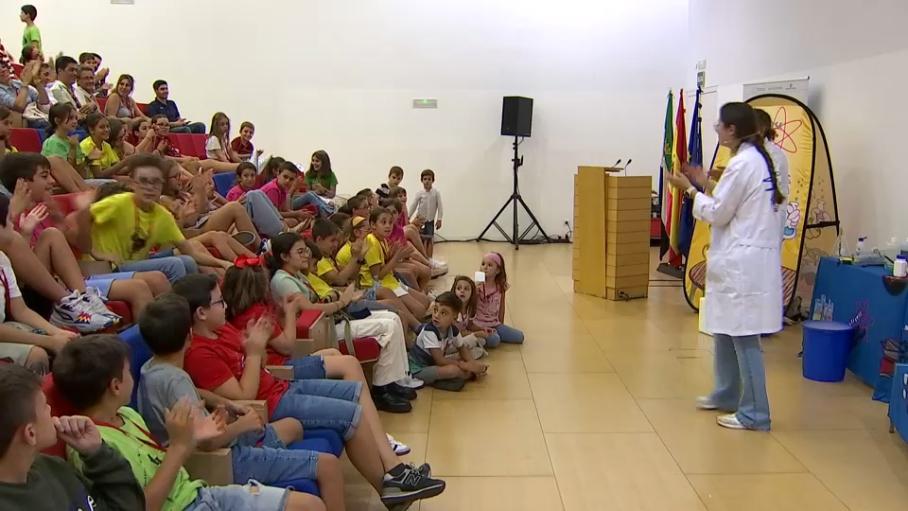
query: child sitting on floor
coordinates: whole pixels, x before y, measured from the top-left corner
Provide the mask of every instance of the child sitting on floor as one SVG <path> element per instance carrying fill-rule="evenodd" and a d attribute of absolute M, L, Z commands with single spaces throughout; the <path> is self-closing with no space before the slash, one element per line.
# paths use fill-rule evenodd
<path fill-rule="evenodd" d="M 432 321 L 425 325 L 417 337 L 415 345 L 409 351 L 410 370 L 413 375 L 429 384 L 434 384 L 441 380 L 462 380 L 471 379 L 484 375 L 487 370 L 487 365 L 474 360 L 465 340 L 454 325 L 457 315 L 462 311 L 462 302 L 453 292 L 445 292 L 437 297 L 433 306 Z M 459 359 L 446 358 L 445 354 L 449 346 L 453 346 L 459 354 Z"/>
<path fill-rule="evenodd" d="M 461 275 L 455 277 L 450 291 L 454 293 L 461 301 L 463 305 L 462 310 L 458 314 L 454 324 L 462 334 L 472 334 L 475 338 L 475 342 L 468 344 L 474 359 L 482 358 L 488 354 L 484 348 L 486 342 L 486 338 L 493 330 L 486 328 L 479 328 L 472 324 L 472 320 L 475 315 L 477 300 L 476 286 L 472 279 L 466 276 Z"/>
<path fill-rule="evenodd" d="M 302 426 L 296 419 L 284 418 L 269 424 L 263 424 L 260 416 L 251 408 L 206 392 L 207 403 L 216 413 L 235 417 L 221 435 L 199 445 L 203 451 L 227 447 L 231 449 L 234 482 L 241 485 L 251 478 L 267 484 L 303 479 L 317 480 L 321 494 L 328 510 L 344 510 L 343 476 L 339 462 L 334 455 L 299 449 L 287 449 L 287 445 L 302 438 Z M 137 398 L 138 409 L 155 439 L 165 448 L 169 443 L 169 435 L 165 424 L 167 411 L 175 407 L 181 399 L 187 399 L 192 403 L 199 402 L 199 396 L 189 376 L 183 369 L 184 354 L 191 338 L 190 331 L 192 323 L 188 301 L 174 293 L 160 296 L 146 308 L 139 322 L 140 333 L 154 355 L 142 366 Z M 200 406 L 199 411 L 203 418 L 208 413 Z"/>
<path fill-rule="evenodd" d="M 68 344 L 57 358 L 53 370 L 54 383 L 61 396 L 95 422 L 103 440 L 127 460 L 137 481 L 144 489 L 147 508 L 173 510 L 198 509 L 262 509 L 277 510 L 288 509 L 325 510 L 324 504 L 316 497 L 283 489 L 264 486 L 254 480 L 245 485 L 206 486 L 203 480 L 192 480 L 184 465 L 197 445 L 223 434 L 225 425 L 214 416 L 199 417 L 195 407 L 184 398 L 166 413 L 164 421 L 171 441 L 165 449 L 151 435 L 145 422 L 137 412 L 128 406 L 134 384 L 130 369 L 128 346 L 115 335 L 91 335 Z M 84 473 L 87 461 L 75 452 L 68 452 L 68 460 Z"/>
<path fill-rule="evenodd" d="M 483 256 L 480 268 L 485 280 L 477 286 L 477 304 L 476 313 L 473 319 L 473 325 L 494 330 L 486 336 L 486 347 L 491 348 L 495 347 L 502 342 L 507 343 L 520 344 L 524 343 L 524 335 L 522 331 L 504 324 L 505 306 L 505 295 L 509 288 L 505 267 L 502 255 L 497 252 L 489 252 Z"/>

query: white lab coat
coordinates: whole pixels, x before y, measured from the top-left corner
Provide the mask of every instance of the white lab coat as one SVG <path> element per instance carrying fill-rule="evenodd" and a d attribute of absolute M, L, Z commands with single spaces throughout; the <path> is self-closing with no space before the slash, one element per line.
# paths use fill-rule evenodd
<path fill-rule="evenodd" d="M 782 285 L 780 247 L 785 210 L 774 203 L 768 168 L 763 158 L 756 148 L 749 144 L 743 144 L 729 163 L 711 196 L 699 192 L 695 197 L 693 213 L 697 219 L 711 224 L 711 235 L 706 278 L 706 292 L 710 302 L 706 309 L 705 328 L 712 333 L 734 336 L 746 336 L 778 332 L 782 327 Z"/>

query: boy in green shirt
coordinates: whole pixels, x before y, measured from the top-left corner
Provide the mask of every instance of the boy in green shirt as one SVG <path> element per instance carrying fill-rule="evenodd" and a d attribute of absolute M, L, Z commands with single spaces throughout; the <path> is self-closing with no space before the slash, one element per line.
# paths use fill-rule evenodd
<path fill-rule="evenodd" d="M 0 401 L 3 405 L 3 413 L 0 422 L 0 509 L 61 509 L 128 510 L 145 509 L 144 494 L 134 478 L 127 461 L 102 440 L 98 430 L 89 418 L 81 416 L 52 417 L 38 376 L 23 367 L 4 363 L 0 368 Z M 49 448 L 56 443 L 58 436 L 84 460 L 84 468 L 81 474 L 61 458 L 41 454 L 41 450 Z"/>
<path fill-rule="evenodd" d="M 130 369 L 127 347 L 116 335 L 89 335 L 71 343 L 57 356 L 53 370 L 55 385 L 65 399 L 92 419 L 97 426 L 104 441 L 126 458 L 136 479 L 144 489 L 147 508 L 168 511 L 209 509 L 292 510 L 325 511 L 325 506 L 317 497 L 284 489 L 269 487 L 252 480 L 246 485 L 207 487 L 203 481 L 192 479 L 183 465 L 198 443 L 223 434 L 225 427 L 223 419 L 213 414 L 203 418 L 194 405 L 183 399 L 166 413 L 165 424 L 169 438 L 168 447 L 163 447 L 153 438 L 141 416 L 128 406 L 134 384 Z M 79 467 L 83 464 L 80 456 L 71 455 L 69 460 Z"/>
<path fill-rule="evenodd" d="M 40 31 L 34 22 L 37 16 L 37 9 L 32 5 L 28 4 L 21 7 L 20 20 L 26 24 L 23 34 L 22 43 L 23 48 L 30 43 L 34 43 L 39 51 L 42 47 Z"/>

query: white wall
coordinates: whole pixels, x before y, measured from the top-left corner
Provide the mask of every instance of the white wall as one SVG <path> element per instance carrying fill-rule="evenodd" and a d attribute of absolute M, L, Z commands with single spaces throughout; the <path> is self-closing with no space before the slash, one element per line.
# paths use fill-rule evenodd
<path fill-rule="evenodd" d="M 684 66 L 687 0 L 623 2 L 471 0 L 456 2 L 313 0 L 290 2 L 203 0 L 137 0 L 133 6 L 114 6 L 105 0 L 36 1 L 45 47 L 75 56 L 82 50 L 97 50 L 115 74 L 128 71 L 137 77 L 139 101 L 151 98 L 150 83 L 157 78 L 168 78 L 174 98 L 186 116 L 207 122 L 217 108 L 228 112 L 235 126 L 246 119 L 256 122 L 258 146 L 301 162 L 318 147 L 329 151 L 344 193 L 379 184 L 392 164 L 400 164 L 406 172 L 405 186 L 415 191 L 422 168 L 435 169 L 448 212 L 444 236 L 455 238 L 475 237 L 510 193 L 510 140 L 498 134 L 502 95 L 523 95 L 535 98 L 533 137 L 523 145 L 522 193 L 551 235 L 564 232 L 563 222 L 572 216 L 572 176 L 577 164 L 609 164 L 618 158 L 634 158 L 633 171 L 656 175 L 660 155 L 665 91 L 678 83 Z M 17 53 L 22 25 L 8 13 L 0 18 L 0 35 L 9 49 Z M 438 98 L 438 110 L 412 110 L 412 98 Z"/>
<path fill-rule="evenodd" d="M 875 0 L 862 2 L 810 0 L 764 0 L 759 4 L 709 0 L 691 0 L 689 16 L 691 33 L 690 65 L 703 58 L 707 59 L 707 82 L 729 90 L 744 82 L 810 76 L 809 106 L 815 111 L 826 133 L 832 159 L 840 217 L 851 247 L 859 234 L 870 235 L 872 245 L 883 246 L 891 236 L 908 237 L 908 229 L 903 208 L 906 186 L 903 155 L 906 107 L 903 98 L 908 76 L 908 39 L 903 31 L 908 15 L 908 3 L 903 0 Z"/>

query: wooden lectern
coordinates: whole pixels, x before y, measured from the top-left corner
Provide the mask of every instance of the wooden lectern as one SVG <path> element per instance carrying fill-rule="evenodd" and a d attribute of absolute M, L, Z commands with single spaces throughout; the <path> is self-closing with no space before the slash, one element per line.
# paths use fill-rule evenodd
<path fill-rule="evenodd" d="M 575 292 L 617 300 L 647 297 L 649 273 L 649 250 L 652 178 L 648 176 L 624 176 L 608 175 L 616 170 L 606 167 L 580 166 L 574 180 L 574 229 L 572 274 Z"/>

